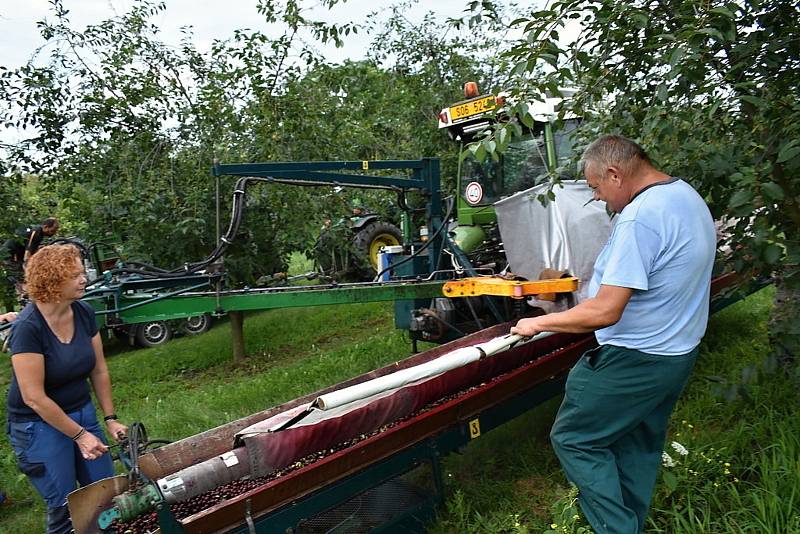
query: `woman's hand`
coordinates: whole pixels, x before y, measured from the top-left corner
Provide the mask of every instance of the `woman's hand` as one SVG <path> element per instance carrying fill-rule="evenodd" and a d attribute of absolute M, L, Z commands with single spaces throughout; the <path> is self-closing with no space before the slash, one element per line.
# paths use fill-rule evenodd
<path fill-rule="evenodd" d="M 118 442 L 126 437 L 128 432 L 128 427 L 121 423 L 116 420 L 110 420 L 106 422 L 107 428 L 113 439 Z"/>
<path fill-rule="evenodd" d="M 105 453 L 108 451 L 108 447 L 92 433 L 86 430 L 77 440 L 75 440 L 84 459 L 89 460 L 94 460 L 101 457 Z"/>

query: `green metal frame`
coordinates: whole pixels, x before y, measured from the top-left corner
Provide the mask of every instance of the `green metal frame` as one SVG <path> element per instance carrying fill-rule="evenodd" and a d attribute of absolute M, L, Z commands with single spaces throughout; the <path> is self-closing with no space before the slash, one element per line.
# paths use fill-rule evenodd
<path fill-rule="evenodd" d="M 219 287 L 219 278 L 195 275 L 183 278 L 128 280 L 116 285 L 109 283 L 87 295 L 86 300 L 98 311 L 98 322 L 101 327 L 107 324 L 132 324 L 154 321 L 181 319 L 208 313 L 219 315 L 228 312 L 363 302 L 424 299 L 441 295 L 442 282 L 394 283 L 363 287 L 330 286 L 311 289 L 294 289 L 238 291 L 198 290 Z M 435 234 L 442 224 L 442 202 L 440 186 L 440 164 L 437 158 L 424 158 L 417 160 L 345 161 L 323 162 L 281 162 L 238 164 L 214 164 L 212 172 L 215 177 L 226 176 L 255 177 L 263 180 L 301 185 L 342 186 L 421 192 L 426 198 L 428 229 L 432 240 L 423 261 L 413 261 L 414 270 L 408 275 L 419 276 L 434 272 L 444 243 L 444 233 Z M 369 171 L 392 171 L 407 171 L 411 176 L 380 176 L 365 174 Z M 411 231 L 406 221 L 404 225 L 404 237 L 407 245 L 411 245 Z"/>
<path fill-rule="evenodd" d="M 227 164 L 215 163 L 212 171 L 215 176 L 228 176 L 255 177 L 282 183 L 292 183 L 300 185 L 324 185 L 345 186 L 402 191 L 421 191 L 427 198 L 427 207 L 426 212 L 429 229 L 429 236 L 433 236 L 442 223 L 441 189 L 440 178 L 440 161 L 436 158 L 423 158 L 419 160 L 374 160 L 354 161 Z M 411 171 L 412 177 L 396 176 L 377 176 L 341 171 L 373 171 L 398 170 Z M 431 251 L 428 272 L 435 272 L 436 262 L 442 247 L 441 235 L 430 246 Z"/>
<path fill-rule="evenodd" d="M 285 290 L 247 291 L 224 292 L 219 295 L 213 292 L 187 295 L 174 294 L 166 298 L 152 298 L 148 295 L 120 297 L 117 316 L 126 323 L 137 323 L 149 320 L 170 320 L 210 313 L 218 315 L 233 311 L 245 311 L 366 302 L 388 301 L 408 299 L 430 298 L 442 295 L 443 281 L 390 283 L 356 287 L 334 287 L 314 289 L 290 288 Z"/>

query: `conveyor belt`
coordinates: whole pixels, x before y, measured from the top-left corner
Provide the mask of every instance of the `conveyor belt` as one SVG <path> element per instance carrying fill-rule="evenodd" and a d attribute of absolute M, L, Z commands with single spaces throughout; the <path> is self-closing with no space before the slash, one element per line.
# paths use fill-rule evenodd
<path fill-rule="evenodd" d="M 240 523 L 245 516 L 245 504 L 249 500 L 252 517 L 257 517 L 278 508 L 413 446 L 454 426 L 462 425 L 487 410 L 547 382 L 564 376 L 582 353 L 595 344 L 593 337 L 561 335 L 551 337 L 541 342 L 512 349 L 502 355 L 503 365 L 514 369 L 471 388 L 465 393 L 377 434 L 370 436 L 350 447 L 332 454 L 269 482 L 263 486 L 205 510 L 181 521 L 187 532 L 213 532 L 223 530 Z M 487 340 L 507 332 L 510 325 L 500 325 L 458 341 L 461 346 Z M 519 366 L 513 364 L 532 360 Z M 477 362 L 475 366 L 480 367 L 482 362 Z"/>
<path fill-rule="evenodd" d="M 433 400 L 425 390 L 430 384 L 408 390 L 410 401 L 399 411 L 396 406 L 389 409 L 399 417 L 399 422 L 380 426 L 382 430 L 371 434 L 360 422 L 370 408 L 366 408 L 352 418 L 336 421 L 325 427 L 300 429 L 292 436 L 287 433 L 276 441 L 274 450 L 281 453 L 279 461 L 265 461 L 259 476 L 267 468 L 281 470 L 278 478 L 267 476 L 263 485 L 253 488 L 252 484 L 242 486 L 245 492 L 183 518 L 174 532 L 234 532 L 250 521 L 285 513 L 287 507 L 337 485 L 356 479 L 358 474 L 437 441 L 440 435 L 469 433 L 482 415 L 518 403 L 520 413 L 529 407 L 531 401 L 519 402 L 523 399 L 546 398 L 558 392 L 568 371 L 582 353 L 596 344 L 593 335 L 558 334 L 534 343 L 512 348 L 498 357 L 484 359 L 441 375 L 439 381 L 447 384 L 445 400 Z M 155 451 L 142 458 L 142 470 L 153 480 L 231 450 L 234 435 L 252 424 L 304 406 L 320 395 L 429 361 L 457 348 L 474 345 L 507 333 L 511 324 L 503 324 L 482 331 L 299 399 L 192 437 Z M 734 283 L 735 279 L 729 276 L 715 280 L 711 291 L 715 294 Z M 316 455 L 309 463 L 291 464 L 317 450 L 329 450 L 330 454 Z M 339 446 L 343 440 L 350 440 L 343 449 Z M 265 438 L 274 440 L 276 435 Z"/>

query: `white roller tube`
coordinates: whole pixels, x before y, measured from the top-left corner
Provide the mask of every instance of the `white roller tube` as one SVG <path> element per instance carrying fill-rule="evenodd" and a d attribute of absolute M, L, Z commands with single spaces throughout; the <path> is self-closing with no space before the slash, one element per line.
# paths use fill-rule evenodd
<path fill-rule="evenodd" d="M 525 344 L 552 335 L 552 332 L 544 332 L 530 338 L 524 338 L 517 334 L 501 336 L 477 345 L 457 349 L 429 362 L 329 393 L 317 397 L 311 406 L 323 410 L 328 410 L 424 379 L 429 378 L 476 361 L 484 357 L 492 356 L 516 345 Z"/>

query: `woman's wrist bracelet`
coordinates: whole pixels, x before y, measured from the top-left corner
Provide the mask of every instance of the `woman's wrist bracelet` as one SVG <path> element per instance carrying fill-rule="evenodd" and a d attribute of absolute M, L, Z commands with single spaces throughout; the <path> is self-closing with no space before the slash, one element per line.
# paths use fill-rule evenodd
<path fill-rule="evenodd" d="M 81 427 L 80 431 L 74 436 L 71 438 L 74 442 L 75 441 L 81 437 L 86 431 L 86 429 L 82 427 Z"/>
<path fill-rule="evenodd" d="M 118 416 L 114 413 L 107 415 L 104 418 L 104 422 L 106 422 L 114 420 L 118 420 Z"/>

